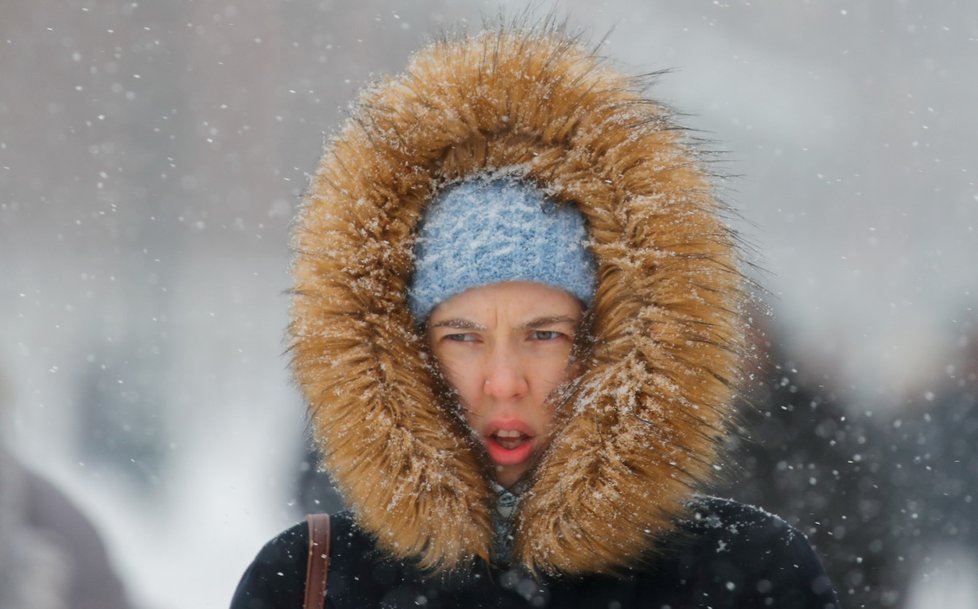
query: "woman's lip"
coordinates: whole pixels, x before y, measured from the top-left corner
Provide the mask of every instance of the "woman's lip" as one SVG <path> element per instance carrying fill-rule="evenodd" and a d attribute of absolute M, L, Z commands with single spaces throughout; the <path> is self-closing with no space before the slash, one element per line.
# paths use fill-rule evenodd
<path fill-rule="evenodd" d="M 514 448 L 505 448 L 494 436 L 490 436 L 485 439 L 485 445 L 490 458 L 496 465 L 503 466 L 511 466 L 521 464 L 532 456 L 534 452 L 536 444 L 533 438 L 525 438 L 519 445 Z"/>
<path fill-rule="evenodd" d="M 501 430 L 508 430 L 516 431 L 532 439 L 536 436 L 534 430 L 526 423 L 519 419 L 512 418 L 506 419 L 496 419 L 489 421 L 483 430 L 483 437 L 489 438 Z"/>

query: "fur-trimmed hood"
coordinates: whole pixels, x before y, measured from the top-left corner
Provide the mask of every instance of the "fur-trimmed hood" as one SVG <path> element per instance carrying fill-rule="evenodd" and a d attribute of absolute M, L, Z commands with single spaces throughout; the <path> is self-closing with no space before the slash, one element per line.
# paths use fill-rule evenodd
<path fill-rule="evenodd" d="M 673 526 L 694 488 L 710 478 L 727 422 L 740 366 L 742 282 L 733 235 L 725 225 L 700 161 L 662 105 L 642 96 L 640 80 L 623 75 L 563 32 L 505 29 L 437 42 L 414 55 L 405 72 L 364 91 L 351 117 L 330 142 L 304 200 L 294 231 L 294 293 L 290 331 L 295 376 L 305 396 L 324 462 L 362 527 L 393 557 L 417 559 L 422 568 L 454 569 L 474 557 L 489 558 L 494 497 L 479 450 L 442 400 L 423 336 L 414 324 L 406 303 L 406 286 L 411 274 L 414 232 L 427 203 L 445 185 L 475 174 L 509 172 L 580 208 L 587 222 L 598 269 L 598 288 L 590 311 L 592 339 L 582 373 L 558 409 L 553 439 L 535 470 L 515 516 L 514 561 L 533 571 L 575 574 L 614 572 L 637 563 Z"/>

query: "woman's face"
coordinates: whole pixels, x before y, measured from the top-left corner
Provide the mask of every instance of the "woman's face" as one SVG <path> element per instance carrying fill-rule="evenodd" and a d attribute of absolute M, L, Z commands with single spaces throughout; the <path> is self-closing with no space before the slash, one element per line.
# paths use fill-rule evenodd
<path fill-rule="evenodd" d="M 448 383 L 457 392 L 469 426 L 484 445 L 496 469 L 496 479 L 504 487 L 512 486 L 536 461 L 549 440 L 554 407 L 547 401 L 550 393 L 573 373 L 569 363 L 574 338 L 583 314 L 581 302 L 563 290 L 529 282 L 505 282 L 470 289 L 444 301 L 435 308 L 428 321 L 428 338 L 430 346 Z"/>

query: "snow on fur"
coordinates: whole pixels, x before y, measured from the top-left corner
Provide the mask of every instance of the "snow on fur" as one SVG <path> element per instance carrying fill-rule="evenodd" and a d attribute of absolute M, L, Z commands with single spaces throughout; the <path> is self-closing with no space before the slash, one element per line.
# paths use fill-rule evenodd
<path fill-rule="evenodd" d="M 429 200 L 446 185 L 479 174 L 513 173 L 561 201 L 575 203 L 585 216 L 598 266 L 598 288 L 590 313 L 591 335 L 581 377 L 561 394 L 554 438 L 537 468 L 518 512 L 514 556 L 527 569 L 551 573 L 615 572 L 641 559 L 673 526 L 693 488 L 709 478 L 726 425 L 740 362 L 742 287 L 733 236 L 719 218 L 720 209 L 696 157 L 662 105 L 643 97 L 636 83 L 559 31 L 503 30 L 441 41 L 415 54 L 405 72 L 363 92 L 354 113 L 330 143 L 305 198 L 294 232 L 294 293 L 290 331 L 295 376 L 304 393 L 325 464 L 364 528 L 395 558 L 416 557 L 422 567 L 435 570 L 457 568 L 474 557 L 489 558 L 492 499 L 486 462 L 444 399 L 422 335 L 414 326 L 406 302 L 414 230 Z"/>

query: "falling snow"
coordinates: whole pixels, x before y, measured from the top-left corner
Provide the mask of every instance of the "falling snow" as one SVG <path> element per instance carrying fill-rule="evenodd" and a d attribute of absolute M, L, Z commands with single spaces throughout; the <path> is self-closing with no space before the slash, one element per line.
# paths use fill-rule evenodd
<path fill-rule="evenodd" d="M 226 606 L 231 589 L 262 541 L 309 510 L 336 509 L 339 499 L 303 449 L 303 407 L 288 378 L 281 340 L 287 321 L 288 226 L 315 160 L 357 88 L 402 67 L 406 54 L 447 24 L 496 12 L 495 4 L 395 3 L 189 3 L 172 7 L 118 0 L 47 5 L 15 0 L 0 22 L 0 257 L 0 432 L 13 453 L 62 487 L 94 520 L 136 605 L 164 609 L 183 607 L 189 594 L 203 606 Z M 764 333 L 752 342 L 760 364 L 745 395 L 744 433 L 730 445 L 733 457 L 716 465 L 727 481 L 711 491 L 764 507 L 800 530 L 817 547 L 846 607 L 965 608 L 978 603 L 973 574 L 978 566 L 978 403 L 978 316 L 975 312 L 978 208 L 974 144 L 978 24 L 963 2 L 882 6 L 845 2 L 582 2 L 565 2 L 573 22 L 592 27 L 595 40 L 614 26 L 603 49 L 637 71 L 679 68 L 653 85 L 654 94 L 691 113 L 684 121 L 731 151 L 720 162 L 721 193 L 746 219 L 739 227 L 756 249 L 757 280 L 771 292 L 753 316 Z M 515 578 L 511 585 L 528 599 L 541 598 L 531 583 Z"/>

